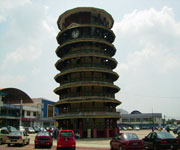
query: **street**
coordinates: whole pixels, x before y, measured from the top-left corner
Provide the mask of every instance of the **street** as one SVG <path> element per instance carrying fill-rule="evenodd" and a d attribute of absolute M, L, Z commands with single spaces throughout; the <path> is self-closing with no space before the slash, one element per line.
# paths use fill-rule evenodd
<path fill-rule="evenodd" d="M 103 138 L 95 139 L 91 138 L 89 139 L 84 139 L 76 140 L 76 150 L 110 150 L 110 142 L 111 138 Z M 9 147 L 5 144 L 0 145 L 0 150 L 30 150 L 35 149 L 34 147 L 34 143 L 35 135 L 37 134 L 29 134 L 30 140 L 30 144 L 28 145 L 22 146 L 16 145 L 12 145 Z M 136 133 L 140 139 L 144 138 L 147 134 L 151 132 L 151 130 L 129 130 L 125 131 L 119 131 L 121 132 L 128 133 Z M 55 138 L 53 141 L 53 147 L 51 149 L 49 148 L 37 148 L 37 150 L 52 150 L 56 150 L 57 141 Z M 171 133 L 173 134 L 172 131 Z"/>

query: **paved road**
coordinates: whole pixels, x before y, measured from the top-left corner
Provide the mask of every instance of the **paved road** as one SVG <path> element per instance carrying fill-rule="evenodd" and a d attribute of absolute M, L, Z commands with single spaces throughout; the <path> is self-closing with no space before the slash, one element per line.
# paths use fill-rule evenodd
<path fill-rule="evenodd" d="M 76 146 L 77 146 L 76 150 L 110 150 L 110 138 L 106 138 L 102 139 L 84 139 L 76 140 Z M 34 143 L 35 135 L 37 134 L 30 134 L 30 136 L 29 136 L 31 140 L 29 145 L 21 146 L 17 146 L 13 145 L 9 147 L 7 147 L 7 144 L 0 145 L 0 150 L 31 150 L 35 149 L 34 147 Z M 128 131 L 119 131 L 122 132 L 127 132 L 136 133 L 140 139 L 144 138 L 147 134 L 151 132 L 151 130 L 132 130 Z M 55 139 L 53 142 L 53 147 L 51 149 L 43 148 L 39 148 L 36 150 L 56 150 L 57 142 Z"/>
<path fill-rule="evenodd" d="M 8 148 L 7 144 L 2 144 L 4 145 L 0 145 L 0 150 L 35 150 L 34 145 L 32 144 L 27 145 L 23 146 L 13 145 L 9 147 Z M 101 147 L 97 148 L 99 147 L 77 147 L 76 150 L 110 150 L 110 148 L 105 148 Z M 51 147 L 53 148 L 36 148 L 36 150 L 56 150 L 56 146 Z"/>

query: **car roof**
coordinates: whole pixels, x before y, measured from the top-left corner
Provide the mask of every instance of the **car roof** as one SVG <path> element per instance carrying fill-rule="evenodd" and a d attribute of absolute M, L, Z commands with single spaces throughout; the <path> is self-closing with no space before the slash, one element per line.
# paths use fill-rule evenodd
<path fill-rule="evenodd" d="M 71 132 L 69 131 L 73 132 L 73 130 L 60 130 L 60 132 Z"/>

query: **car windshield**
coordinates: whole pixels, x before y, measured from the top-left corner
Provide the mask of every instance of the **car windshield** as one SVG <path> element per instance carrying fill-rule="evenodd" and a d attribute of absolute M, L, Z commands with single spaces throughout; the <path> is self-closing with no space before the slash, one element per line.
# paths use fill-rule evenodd
<path fill-rule="evenodd" d="M 49 136 L 49 133 L 47 132 L 40 132 L 36 135 L 39 136 Z"/>
<path fill-rule="evenodd" d="M 165 132 L 157 132 L 157 137 L 162 139 L 165 138 L 174 138 L 173 135 L 169 134 L 171 133 Z"/>
<path fill-rule="evenodd" d="M 67 131 L 65 132 L 61 132 L 60 136 L 63 137 L 72 137 L 73 136 L 71 131 Z"/>
<path fill-rule="evenodd" d="M 139 139 L 137 135 L 136 134 L 126 133 L 124 135 L 124 139 L 129 140 L 135 139 Z"/>
<path fill-rule="evenodd" d="M 20 131 L 12 131 L 12 133 L 11 131 L 9 135 L 22 135 L 22 132 Z"/>

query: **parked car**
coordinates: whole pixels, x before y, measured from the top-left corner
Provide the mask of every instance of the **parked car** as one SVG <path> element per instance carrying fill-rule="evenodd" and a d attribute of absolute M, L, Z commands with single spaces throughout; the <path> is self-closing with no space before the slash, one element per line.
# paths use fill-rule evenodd
<path fill-rule="evenodd" d="M 74 132 L 71 130 L 60 130 L 57 140 L 57 150 L 60 150 L 62 148 L 70 148 L 74 150 L 76 149 L 76 144 Z"/>
<path fill-rule="evenodd" d="M 35 133 L 35 130 L 31 127 L 26 127 L 25 129 L 27 133 Z"/>
<path fill-rule="evenodd" d="M 177 134 L 178 135 L 180 135 L 180 129 L 178 129 Z"/>
<path fill-rule="evenodd" d="M 8 130 L 9 132 L 16 131 L 18 130 L 14 127 L 12 126 L 6 126 L 8 127 L 3 127 L 0 129 Z"/>
<path fill-rule="evenodd" d="M 6 129 L 0 129 L 0 144 L 5 143 L 6 143 L 6 139 L 9 134 L 9 131 Z"/>
<path fill-rule="evenodd" d="M 24 126 L 19 126 L 19 131 L 23 131 L 24 133 L 25 129 Z"/>
<path fill-rule="evenodd" d="M 138 126 L 134 126 L 134 130 L 140 130 L 140 127 Z"/>
<path fill-rule="evenodd" d="M 37 133 L 41 131 L 41 128 L 39 127 L 34 127 L 35 133 Z"/>
<path fill-rule="evenodd" d="M 174 137 L 169 132 L 163 131 L 158 131 L 156 132 L 152 132 L 150 133 L 143 139 L 144 143 L 144 149 L 149 150 L 147 149 L 166 150 L 175 150 L 180 149 L 180 140 Z"/>
<path fill-rule="evenodd" d="M 28 144 L 30 143 L 30 139 L 25 131 L 12 131 L 12 133 L 11 131 L 7 137 L 6 142 L 8 145 L 9 146 L 12 144 L 19 144 L 23 145 Z"/>
<path fill-rule="evenodd" d="M 177 131 L 180 130 L 180 126 L 177 126 L 173 131 L 174 134 L 177 134 Z"/>
<path fill-rule="evenodd" d="M 125 150 L 129 149 L 136 150 L 142 150 L 144 149 L 144 145 L 143 141 L 139 139 L 137 135 L 134 133 L 121 133 L 112 138 L 112 141 L 111 139 L 110 144 L 111 150 L 117 149 L 120 150 Z"/>
<path fill-rule="evenodd" d="M 38 133 L 37 134 L 35 138 L 34 145 L 35 143 L 35 148 L 37 148 L 41 146 L 46 146 L 50 148 L 51 148 L 53 144 L 53 140 L 51 134 L 49 132 L 45 131 L 41 131 Z"/>

